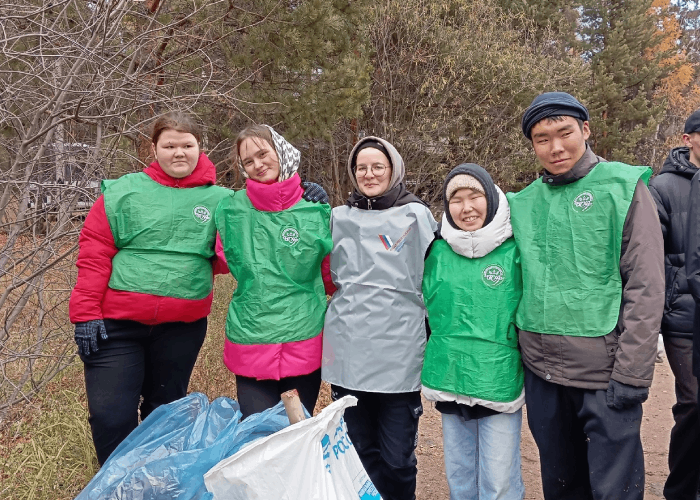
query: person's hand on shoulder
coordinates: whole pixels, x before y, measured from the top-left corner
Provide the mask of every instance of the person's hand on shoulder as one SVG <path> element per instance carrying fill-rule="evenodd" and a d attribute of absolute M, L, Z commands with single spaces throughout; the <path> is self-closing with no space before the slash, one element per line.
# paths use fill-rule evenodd
<path fill-rule="evenodd" d="M 329 199 L 327 194 L 323 187 L 318 184 L 310 182 L 302 182 L 301 185 L 305 190 L 303 194 L 303 199 L 310 202 L 319 203 L 329 203 Z"/>

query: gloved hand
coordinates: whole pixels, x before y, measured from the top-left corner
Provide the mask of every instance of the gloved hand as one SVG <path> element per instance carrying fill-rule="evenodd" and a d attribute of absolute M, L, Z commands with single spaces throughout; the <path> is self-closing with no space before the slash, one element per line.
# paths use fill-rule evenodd
<path fill-rule="evenodd" d="M 89 356 L 90 354 L 99 350 L 97 339 L 99 334 L 102 340 L 107 340 L 108 338 L 105 326 L 102 318 L 85 322 L 76 323 L 74 338 L 78 348 L 78 352 L 80 355 Z"/>
<path fill-rule="evenodd" d="M 649 387 L 637 387 L 622 383 L 615 380 L 611 379 L 607 390 L 606 401 L 608 407 L 620 410 L 634 405 L 639 403 L 640 404 L 646 401 L 648 397 L 649 391 Z"/>
<path fill-rule="evenodd" d="M 318 203 L 329 203 L 329 199 L 327 194 L 325 190 L 318 184 L 310 182 L 302 182 L 301 185 L 305 190 L 303 194 L 303 198 L 307 201 Z"/>

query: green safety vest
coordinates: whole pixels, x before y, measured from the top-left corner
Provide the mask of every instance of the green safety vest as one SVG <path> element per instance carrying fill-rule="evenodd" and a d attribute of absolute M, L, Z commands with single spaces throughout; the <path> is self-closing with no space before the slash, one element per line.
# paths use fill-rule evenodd
<path fill-rule="evenodd" d="M 108 287 L 112 289 L 186 299 L 204 299 L 211 293 L 213 282 L 211 259 L 215 252 L 216 230 L 213 217 L 217 204 L 230 191 L 222 187 L 210 185 L 190 188 L 176 188 L 165 186 L 151 179 L 147 174 L 141 172 L 126 175 L 116 180 L 103 180 L 102 185 L 106 214 L 118 251 L 112 260 L 112 271 Z"/>
<path fill-rule="evenodd" d="M 424 386 L 433 389 L 495 402 L 509 402 L 519 398 L 523 388 L 523 371 L 515 324 L 515 315 L 522 293 L 520 258 L 514 240 L 510 238 L 486 256 L 472 259 L 456 254 L 445 240 L 436 240 L 425 263 L 423 291 L 431 332 L 426 349 L 421 379 Z"/>
<path fill-rule="evenodd" d="M 319 334 L 323 328 L 326 306 L 326 296 L 321 273 L 321 262 L 332 249 L 329 205 L 302 200 L 286 210 L 275 212 L 259 211 L 252 204 L 245 191 L 240 191 L 222 202 L 216 212 L 215 219 L 222 241 L 229 268 L 237 281 L 237 287 L 230 302 L 226 324 L 226 335 L 231 342 L 245 345 L 282 343 L 306 340 Z"/>
<path fill-rule="evenodd" d="M 520 192 L 508 194 L 514 235 L 522 257 L 523 285 L 523 297 L 515 320 L 519 328 L 530 332 L 586 337 L 596 337 L 608 334 L 615 328 L 620 313 L 622 283 L 619 269 L 623 227 L 638 181 L 648 182 L 651 172 L 649 167 L 631 166 L 617 162 L 598 163 L 584 178 L 570 184 L 551 186 L 537 180 Z"/>

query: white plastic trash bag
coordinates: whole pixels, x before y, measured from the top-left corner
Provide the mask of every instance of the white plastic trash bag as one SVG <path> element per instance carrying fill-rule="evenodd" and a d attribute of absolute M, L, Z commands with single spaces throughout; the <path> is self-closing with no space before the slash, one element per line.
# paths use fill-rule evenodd
<path fill-rule="evenodd" d="M 267 500 L 271 499 L 292 500 L 381 500 L 380 496 L 363 467 L 355 449 L 348 436 L 343 414 L 346 408 L 358 404 L 354 396 L 346 396 L 327 407 L 316 417 L 302 421 L 256 441 L 216 465 L 204 475 L 204 482 L 209 492 L 213 493 L 214 500 Z"/>

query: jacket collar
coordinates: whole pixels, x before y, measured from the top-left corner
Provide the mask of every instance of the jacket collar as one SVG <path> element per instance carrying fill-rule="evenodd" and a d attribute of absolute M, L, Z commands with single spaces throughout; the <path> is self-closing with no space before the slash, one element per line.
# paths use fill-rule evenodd
<path fill-rule="evenodd" d="M 144 171 L 149 177 L 160 184 L 168 187 L 181 188 L 189 188 L 215 184 L 216 180 L 216 169 L 214 165 L 204 153 L 201 153 L 196 166 L 192 173 L 186 177 L 182 178 L 175 178 L 170 176 L 164 172 L 158 162 L 151 163 Z"/>
<path fill-rule="evenodd" d="M 694 165 L 690 160 L 690 152 L 689 147 L 681 146 L 672 149 L 664 163 L 660 173 L 673 173 L 691 179 L 698 170 L 698 166 Z"/>
<path fill-rule="evenodd" d="M 543 183 L 554 186 L 569 184 L 577 181 L 586 176 L 592 170 L 594 166 L 606 160 L 598 156 L 593 152 L 588 144 L 586 144 L 586 150 L 582 156 L 569 171 L 558 175 L 554 175 L 545 170 L 545 174 L 541 178 Z"/>
<path fill-rule="evenodd" d="M 260 211 L 275 212 L 286 210 L 301 200 L 304 190 L 301 186 L 301 180 L 298 173 L 294 173 L 289 179 L 282 181 L 266 184 L 248 179 L 246 181 L 246 194 L 255 208 Z"/>
<path fill-rule="evenodd" d="M 396 186 L 380 196 L 369 198 L 365 196 L 356 190 L 351 194 L 346 203 L 348 206 L 366 210 L 384 210 L 389 208 L 402 206 L 412 202 L 420 203 L 426 206 L 428 206 L 425 202 L 406 189 L 402 182 Z"/>

